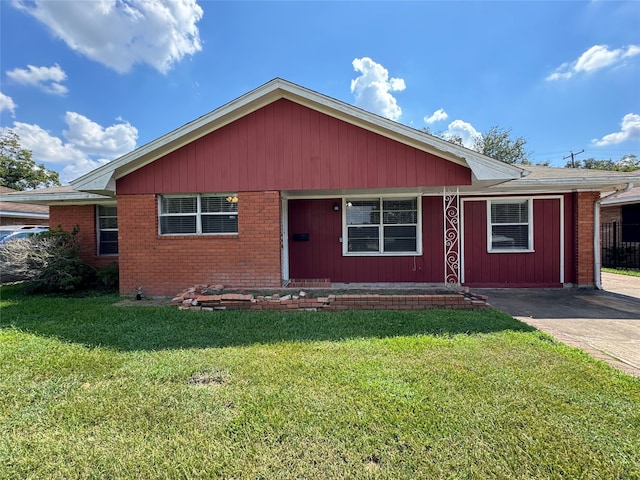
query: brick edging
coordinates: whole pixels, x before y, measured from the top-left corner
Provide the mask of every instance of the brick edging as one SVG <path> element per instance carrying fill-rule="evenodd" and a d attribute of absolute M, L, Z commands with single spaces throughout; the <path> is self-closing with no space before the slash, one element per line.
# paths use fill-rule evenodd
<path fill-rule="evenodd" d="M 315 311 L 368 310 L 416 310 L 439 309 L 475 309 L 487 307 L 487 297 L 466 292 L 443 294 L 415 294 L 409 295 L 397 294 L 333 294 L 322 297 L 309 297 L 304 291 L 297 295 L 259 295 L 230 293 L 209 295 L 198 292 L 196 288 L 192 288 L 173 298 L 172 305 L 178 306 L 179 310 L 202 310 L 206 311 L 223 310 L 241 310 Z"/>

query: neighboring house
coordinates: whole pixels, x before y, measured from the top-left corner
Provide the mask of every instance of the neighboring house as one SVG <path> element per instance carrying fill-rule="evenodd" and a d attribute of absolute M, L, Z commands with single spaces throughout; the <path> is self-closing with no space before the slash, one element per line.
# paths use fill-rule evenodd
<path fill-rule="evenodd" d="M 618 194 L 603 199 L 601 203 L 601 232 L 603 265 L 615 268 L 619 267 L 640 269 L 640 185 Z"/>
<path fill-rule="evenodd" d="M 276 287 L 314 278 L 319 283 L 394 283 L 447 284 L 496 287 L 531 287 L 592 286 L 600 280 L 595 225 L 601 191 L 620 189 L 640 179 L 637 175 L 614 172 L 512 166 L 277 78 L 235 100 L 75 180 L 67 190 L 52 189 L 8 195 L 15 200 L 50 204 L 51 224 L 71 229 L 78 224 L 86 246 L 82 256 L 96 265 L 119 260 L 121 294 L 133 295 L 139 286 L 148 295 L 170 295 L 195 284 L 223 284 L 230 287 Z"/>
<path fill-rule="evenodd" d="M 49 208 L 45 205 L 36 205 L 32 204 L 8 202 L 0 201 L 0 226 L 21 225 L 30 225 L 34 224 L 41 225 L 48 225 L 49 217 Z M 8 187 L 0 186 L 0 195 L 4 195 L 18 191 Z"/>

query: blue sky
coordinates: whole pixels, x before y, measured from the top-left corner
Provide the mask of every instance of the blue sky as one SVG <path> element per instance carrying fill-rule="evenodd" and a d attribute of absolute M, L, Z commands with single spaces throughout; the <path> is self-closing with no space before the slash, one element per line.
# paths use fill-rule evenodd
<path fill-rule="evenodd" d="M 94 0 L 84 1 L 0 0 L 0 124 L 19 133 L 22 145 L 32 151 L 35 160 L 60 173 L 63 184 L 216 108 L 278 76 L 284 79 L 419 129 L 460 135 L 468 142 L 495 124 L 525 138 L 533 160 L 563 166 L 570 151 L 586 150 L 576 158 L 618 159 L 626 154 L 640 155 L 640 1 L 543 2 L 335 2 L 231 2 L 180 0 Z"/>

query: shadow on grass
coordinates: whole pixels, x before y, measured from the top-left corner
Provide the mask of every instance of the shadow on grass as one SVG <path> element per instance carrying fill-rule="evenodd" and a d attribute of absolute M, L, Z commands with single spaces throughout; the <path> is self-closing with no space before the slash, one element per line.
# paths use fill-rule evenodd
<path fill-rule="evenodd" d="M 79 297 L 45 296 L 23 296 L 17 287 L 1 287 L 0 327 L 12 327 L 28 332 L 94 347 L 101 346 L 124 351 L 196 348 L 214 348 L 287 342 L 331 341 L 359 338 L 379 338 L 420 335 L 447 336 L 462 334 L 480 334 L 508 330 L 527 332 L 535 329 L 497 310 L 468 311 L 458 310 L 439 310 L 406 312 L 384 311 L 305 312 L 237 311 L 203 312 L 179 311 L 174 307 L 119 307 L 112 305 L 119 299 L 115 296 Z"/>

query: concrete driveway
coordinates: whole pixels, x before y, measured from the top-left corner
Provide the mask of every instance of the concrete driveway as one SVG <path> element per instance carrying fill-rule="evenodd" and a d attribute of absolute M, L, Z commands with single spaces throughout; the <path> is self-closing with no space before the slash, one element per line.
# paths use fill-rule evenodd
<path fill-rule="evenodd" d="M 582 349 L 597 358 L 601 359 L 622 370 L 640 378 L 640 277 L 635 277 L 603 273 L 602 280 L 604 290 L 584 289 L 473 289 L 479 293 L 486 295 L 491 306 L 508 313 L 516 318 L 550 334 L 562 342 Z"/>

